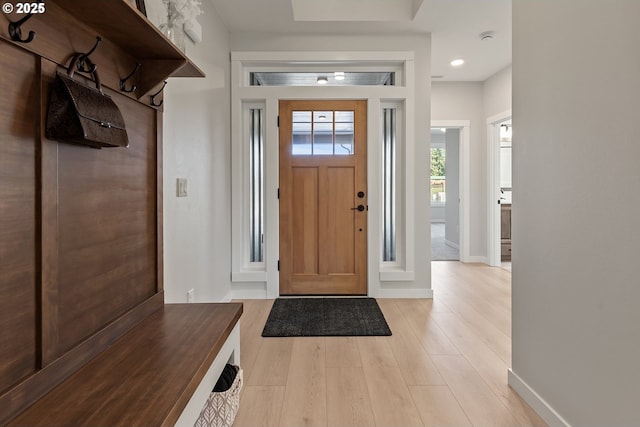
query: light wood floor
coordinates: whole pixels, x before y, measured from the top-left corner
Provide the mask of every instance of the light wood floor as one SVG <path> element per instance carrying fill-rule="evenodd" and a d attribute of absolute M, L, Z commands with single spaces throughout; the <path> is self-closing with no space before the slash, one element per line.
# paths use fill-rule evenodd
<path fill-rule="evenodd" d="M 454 262 L 437 262 L 432 264 L 433 300 L 382 299 L 378 301 L 393 333 L 391 337 L 336 337 L 262 338 L 261 333 L 273 300 L 246 300 L 241 325 L 241 360 L 245 381 L 240 407 L 234 426 L 456 426 L 541 426 L 546 425 L 507 384 L 507 372 L 511 359 L 511 273 L 501 268 Z"/>

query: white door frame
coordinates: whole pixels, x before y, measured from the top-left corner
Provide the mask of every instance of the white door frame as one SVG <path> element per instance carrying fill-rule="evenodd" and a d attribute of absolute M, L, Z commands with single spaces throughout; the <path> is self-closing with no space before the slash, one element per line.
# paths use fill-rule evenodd
<path fill-rule="evenodd" d="M 487 192 L 488 196 L 488 262 L 490 266 L 501 266 L 501 246 L 500 241 L 501 215 L 500 206 L 498 202 L 500 198 L 500 139 L 499 124 L 512 118 L 512 113 L 510 109 L 496 115 L 492 116 L 487 119 L 488 162 L 487 170 L 488 182 Z"/>
<path fill-rule="evenodd" d="M 459 168 L 459 193 L 460 197 L 459 212 L 459 224 L 460 228 L 459 235 L 460 240 L 459 244 L 460 262 L 469 262 L 470 258 L 470 250 L 469 246 L 470 234 L 470 199 L 469 190 L 470 144 L 470 120 L 431 120 L 431 128 L 455 128 L 460 129 L 460 138 L 459 145 L 460 149 Z"/>

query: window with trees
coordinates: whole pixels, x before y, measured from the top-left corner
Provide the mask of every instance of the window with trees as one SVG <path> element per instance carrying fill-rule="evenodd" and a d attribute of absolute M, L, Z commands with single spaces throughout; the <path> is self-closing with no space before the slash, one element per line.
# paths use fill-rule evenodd
<path fill-rule="evenodd" d="M 446 152 L 445 148 L 432 148 L 431 151 L 430 180 L 430 187 L 431 205 L 443 205 L 446 201 L 446 173 L 445 166 Z"/>

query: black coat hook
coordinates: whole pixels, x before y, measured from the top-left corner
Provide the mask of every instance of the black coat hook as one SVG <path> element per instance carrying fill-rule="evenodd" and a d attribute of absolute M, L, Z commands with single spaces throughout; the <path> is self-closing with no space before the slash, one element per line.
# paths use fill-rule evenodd
<path fill-rule="evenodd" d="M 164 89 L 167 83 L 166 79 L 163 84 L 163 85 L 159 91 L 152 95 L 150 95 L 150 105 L 155 107 L 159 107 L 163 104 L 163 100 L 156 104 L 155 99 L 155 97 L 159 95 Z"/>
<path fill-rule="evenodd" d="M 96 67 L 93 63 L 90 67 L 86 63 L 86 61 L 89 57 L 98 47 L 102 40 L 103 39 L 99 36 L 96 37 L 96 42 L 89 52 L 85 53 L 80 57 L 78 62 L 77 67 L 80 72 L 88 73 L 92 73 L 96 71 Z"/>
<path fill-rule="evenodd" d="M 36 35 L 35 31 L 30 31 L 26 39 L 22 39 L 22 35 L 21 26 L 27 21 L 35 14 L 30 13 L 19 20 L 15 22 L 10 21 L 9 24 L 8 29 L 11 39 L 14 41 L 22 43 L 29 43 L 33 41 Z M 44 0 L 38 0 L 38 3 L 40 3 Z"/>
<path fill-rule="evenodd" d="M 123 79 L 120 80 L 120 90 L 123 92 L 130 93 L 135 91 L 137 87 L 138 86 L 134 85 L 129 89 L 126 88 L 126 83 L 138 70 L 141 66 L 143 64 L 139 63 L 136 63 L 136 66 L 134 70 L 127 76 Z"/>

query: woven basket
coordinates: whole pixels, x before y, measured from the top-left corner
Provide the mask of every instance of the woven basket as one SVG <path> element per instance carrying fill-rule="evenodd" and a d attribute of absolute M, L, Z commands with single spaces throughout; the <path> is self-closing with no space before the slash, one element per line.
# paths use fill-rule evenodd
<path fill-rule="evenodd" d="M 239 408 L 240 398 L 240 394 L 243 383 L 243 372 L 240 367 L 234 366 L 237 371 L 236 377 L 230 389 L 224 392 L 212 392 L 209 397 L 196 422 L 194 427 L 232 427 L 235 418 Z"/>

